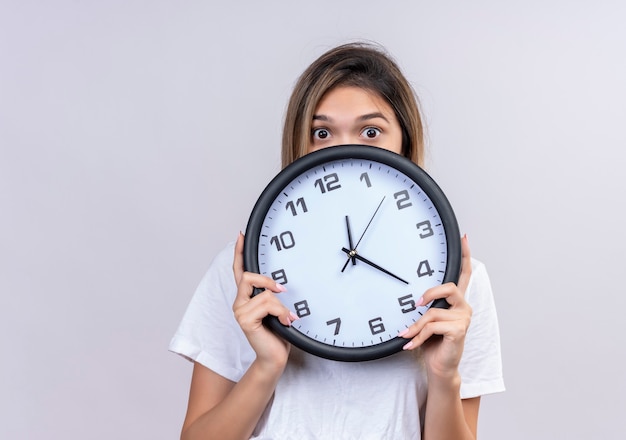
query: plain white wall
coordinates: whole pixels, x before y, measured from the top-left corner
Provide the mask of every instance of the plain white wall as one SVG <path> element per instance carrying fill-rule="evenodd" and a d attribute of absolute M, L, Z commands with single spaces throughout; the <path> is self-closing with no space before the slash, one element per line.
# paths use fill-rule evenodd
<path fill-rule="evenodd" d="M 380 41 L 397 58 L 421 98 L 429 132 L 429 170 L 447 192 L 474 253 L 490 270 L 500 317 L 507 393 L 483 398 L 479 428 L 482 439 L 622 439 L 626 432 L 625 328 L 623 203 L 626 136 L 626 7 L 621 1 L 395 1 L 237 2 L 144 0 L 96 2 L 0 0 L 0 434 L 0 438 L 25 439 L 177 438 L 185 408 L 191 364 L 167 352 L 167 344 L 212 256 L 243 227 L 256 196 L 279 168 L 280 130 L 285 104 L 294 81 L 307 64 L 332 45 L 358 38 Z"/>

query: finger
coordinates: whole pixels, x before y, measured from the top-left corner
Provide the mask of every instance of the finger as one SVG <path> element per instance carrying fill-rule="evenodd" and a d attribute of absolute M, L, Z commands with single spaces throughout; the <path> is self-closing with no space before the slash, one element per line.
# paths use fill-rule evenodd
<path fill-rule="evenodd" d="M 431 301 L 442 298 L 452 307 L 457 308 L 464 308 L 467 304 L 463 293 L 457 285 L 451 282 L 444 284 L 435 286 L 427 290 L 418 301 L 418 305 L 425 305 L 430 303 Z M 439 310 L 439 308 L 430 308 L 433 310 Z"/>
<path fill-rule="evenodd" d="M 471 320 L 471 310 L 459 309 L 449 309 L 431 308 L 415 323 L 397 335 L 406 339 L 414 337 L 424 330 L 424 328 L 435 323 L 450 323 L 455 322 L 464 327 L 468 327 Z"/>
<path fill-rule="evenodd" d="M 274 280 L 268 277 L 258 274 L 250 272 L 246 272 L 244 268 L 243 261 L 244 235 L 240 232 L 236 242 L 234 254 L 233 269 L 235 280 L 238 285 L 245 284 L 245 287 L 255 287 L 261 289 L 269 289 L 276 293 L 286 291 L 285 287 Z M 247 295 L 249 298 L 252 293 L 252 289 L 248 289 L 249 291 Z"/>
<path fill-rule="evenodd" d="M 235 308 L 235 316 L 243 328 L 253 328 L 261 324 L 262 319 L 269 315 L 277 317 L 282 324 L 288 326 L 298 317 L 293 313 L 279 301 L 274 292 L 270 290 L 266 290 L 261 293 L 250 300 Z"/>
<path fill-rule="evenodd" d="M 243 272 L 240 278 L 238 285 L 237 295 L 235 299 L 234 306 L 247 302 L 251 299 L 255 288 L 262 290 L 269 290 L 275 293 L 286 292 L 287 290 L 284 286 L 278 283 L 274 280 L 266 276 L 250 272 Z"/>
<path fill-rule="evenodd" d="M 235 246 L 233 265 L 233 272 L 235 279 L 235 281 L 238 285 L 244 273 L 243 260 L 244 235 L 240 231 Z"/>
<path fill-rule="evenodd" d="M 436 321 L 430 322 L 426 325 L 408 342 L 404 345 L 403 349 L 407 350 L 416 348 L 423 345 L 428 340 L 435 335 L 444 337 L 451 340 L 462 340 L 466 333 L 466 328 L 463 320 L 455 320 L 451 321 Z"/>
<path fill-rule="evenodd" d="M 461 267 L 461 271 L 457 285 L 462 293 L 464 294 L 469 284 L 470 279 L 472 271 L 471 262 L 471 254 L 468 239 L 466 233 L 461 240 L 461 250 L 462 254 Z"/>

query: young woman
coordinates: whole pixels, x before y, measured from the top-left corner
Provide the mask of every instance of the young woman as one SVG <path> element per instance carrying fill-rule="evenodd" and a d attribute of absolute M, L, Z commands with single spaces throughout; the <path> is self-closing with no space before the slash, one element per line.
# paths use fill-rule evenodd
<path fill-rule="evenodd" d="M 407 342 L 402 352 L 379 360 L 357 363 L 345 363 L 318 358 L 291 346 L 261 325 L 267 314 L 277 316 L 284 325 L 290 325 L 298 317 L 276 298 L 285 288 L 270 278 L 243 271 L 243 238 L 242 234 L 216 257 L 194 296 L 169 349 L 194 361 L 188 408 L 181 435 L 183 439 L 440 439 L 459 440 L 476 438 L 480 396 L 503 390 L 498 324 L 490 285 L 484 266 L 471 258 L 467 238 L 462 238 L 462 268 L 458 285 L 448 283 L 428 290 L 422 297 L 423 304 L 437 298 L 444 298 L 452 306 L 448 309 L 431 309 L 415 324 L 400 334 Z M 320 57 L 303 73 L 293 91 L 286 114 L 282 148 L 283 166 L 310 152 L 333 145 L 358 144 L 378 146 L 408 157 L 419 165 L 423 165 L 423 130 L 415 94 L 395 63 L 381 48 L 366 44 L 347 44 L 333 49 Z M 266 290 L 251 299 L 253 286 Z"/>

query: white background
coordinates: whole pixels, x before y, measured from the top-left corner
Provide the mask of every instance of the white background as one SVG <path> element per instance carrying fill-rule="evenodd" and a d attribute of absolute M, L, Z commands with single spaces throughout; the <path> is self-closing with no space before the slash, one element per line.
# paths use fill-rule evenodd
<path fill-rule="evenodd" d="M 191 364 L 167 351 L 167 345 L 196 286 L 214 254 L 242 230 L 255 198 L 279 168 L 280 131 L 285 104 L 296 77 L 312 60 L 333 45 L 358 38 L 382 42 L 398 60 L 420 96 L 429 129 L 429 171 L 447 192 L 476 257 L 484 261 L 490 271 L 500 317 L 507 393 L 483 398 L 479 429 L 482 439 L 623 439 L 626 431 L 625 327 L 623 202 L 626 135 L 626 7 L 622 1 L 390 1 L 240 2 L 144 0 L 72 1 L 0 0 L 0 439 L 176 439 L 185 409 Z"/>

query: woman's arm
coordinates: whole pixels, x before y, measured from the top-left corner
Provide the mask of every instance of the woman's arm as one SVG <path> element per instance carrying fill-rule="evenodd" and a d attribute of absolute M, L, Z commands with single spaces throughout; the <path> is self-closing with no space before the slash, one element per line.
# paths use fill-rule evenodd
<path fill-rule="evenodd" d="M 457 284 L 449 283 L 430 289 L 424 293 L 421 301 L 424 305 L 437 298 L 445 298 L 450 305 L 449 309 L 432 308 L 412 326 L 400 335 L 411 340 L 405 345 L 405 349 L 414 349 L 422 346 L 428 379 L 428 392 L 424 425 L 424 440 L 475 440 L 480 398 L 463 400 L 460 396 L 461 379 L 458 368 L 463 350 L 465 337 L 471 321 L 472 309 L 463 297 L 471 276 L 471 257 L 467 237 L 462 237 L 462 254 L 461 273 Z"/>
<path fill-rule="evenodd" d="M 211 370 L 197 363 L 194 366 L 190 390 L 188 408 L 181 435 L 181 440 L 210 439 L 249 439 L 271 397 L 282 371 L 266 371 L 255 361 L 237 384 L 224 378 Z"/>
<path fill-rule="evenodd" d="M 187 412 L 183 426 L 181 440 L 214 439 L 248 439 L 251 435 L 270 399 L 287 362 L 290 346 L 265 328 L 261 322 L 266 315 L 274 315 L 285 325 L 289 325 L 297 317 L 279 302 L 275 294 L 284 291 L 284 287 L 267 277 L 243 271 L 243 235 L 240 234 L 235 247 L 233 269 L 238 291 L 233 306 L 234 315 L 256 354 L 256 358 L 238 383 L 232 382 L 198 363 L 194 365 Z M 251 299 L 253 286 L 267 290 Z"/>
<path fill-rule="evenodd" d="M 459 392 L 460 380 L 452 381 L 447 380 L 441 381 L 429 381 L 429 386 L 424 426 L 424 433 L 423 440 L 437 440 L 441 439 L 458 440 L 475 440 L 477 436 L 477 428 L 480 397 L 468 399 L 460 399 Z"/>

